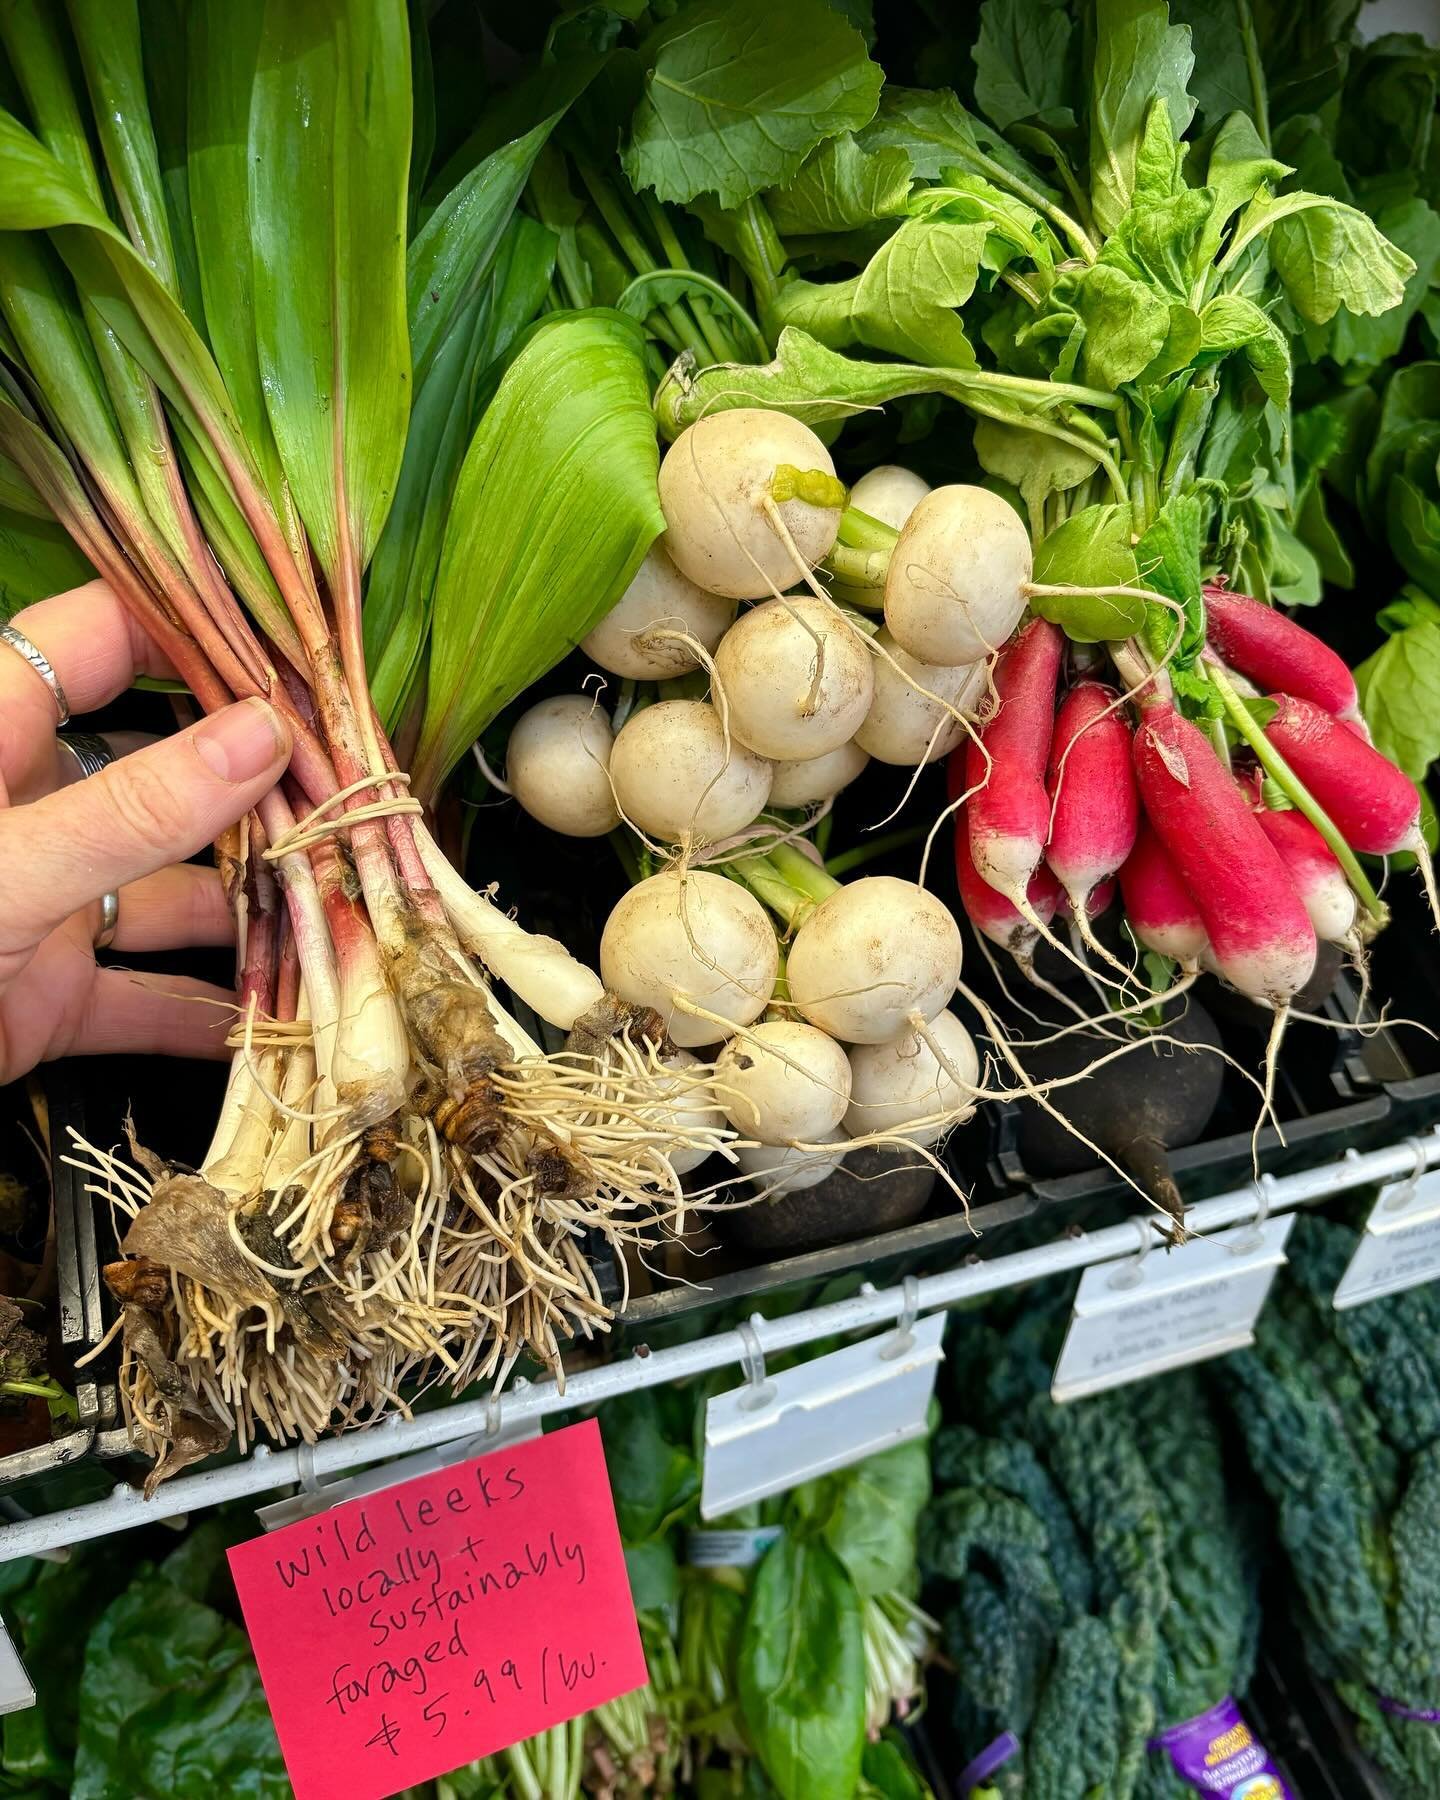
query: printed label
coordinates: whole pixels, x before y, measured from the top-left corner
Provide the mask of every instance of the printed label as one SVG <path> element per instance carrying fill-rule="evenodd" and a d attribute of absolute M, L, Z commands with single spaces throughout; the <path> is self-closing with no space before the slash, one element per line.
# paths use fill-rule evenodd
<path fill-rule="evenodd" d="M 755 1565 L 765 1553 L 783 1534 L 783 1526 L 773 1525 L 754 1529 L 716 1530 L 691 1530 L 686 1537 L 686 1562 L 693 1567 L 747 1568 Z"/>
<path fill-rule="evenodd" d="M 1221 1796 L 1223 1800 L 1297 1800 L 1280 1776 L 1263 1745 L 1256 1741 L 1234 1698 L 1227 1697 L 1207 1713 L 1164 1732 L 1151 1741 L 1151 1750 L 1166 1749 L 1177 1773 L 1200 1795 Z"/>
<path fill-rule="evenodd" d="M 1333 1306 L 1342 1311 L 1440 1278 L 1440 1171 L 1430 1171 L 1415 1181 L 1386 1184 L 1370 1212 L 1365 1231 L 1333 1296 Z"/>
<path fill-rule="evenodd" d="M 1280 1266 L 1294 1215 L 1269 1219 L 1260 1230 L 1250 1225 L 1190 1241 L 1176 1249 L 1151 1251 L 1144 1259 L 1094 1265 L 1084 1271 L 1077 1291 L 1073 1315 L 1052 1383 L 1052 1398 L 1062 1403 L 1245 1347 L 1253 1341 L 1253 1329 Z"/>

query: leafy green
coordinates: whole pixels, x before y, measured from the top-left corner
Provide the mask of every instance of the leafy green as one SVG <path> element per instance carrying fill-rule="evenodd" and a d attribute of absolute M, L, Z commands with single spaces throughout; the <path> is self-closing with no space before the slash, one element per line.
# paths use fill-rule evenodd
<path fill-rule="evenodd" d="M 917 1520 L 930 1495 L 930 1440 L 920 1439 L 870 1457 L 833 1479 L 833 1503 L 822 1528 L 825 1540 L 842 1562 L 860 1595 L 870 1597 L 907 1588 L 915 1565 Z"/>
<path fill-rule="evenodd" d="M 1423 613 L 1417 607 L 1414 621 L 1395 631 L 1355 670 L 1361 708 L 1377 748 L 1418 782 L 1440 753 L 1440 610 L 1427 602 Z"/>
<path fill-rule="evenodd" d="M 702 0 L 681 10 L 647 43 L 645 90 L 633 120 L 623 162 L 635 188 L 651 187 L 662 200 L 688 201 L 703 193 L 715 194 L 723 207 L 736 207 L 760 191 L 792 180 L 812 150 L 825 139 L 863 126 L 874 116 L 883 74 L 867 55 L 863 36 L 821 0 L 790 0 L 781 8 L 764 0 Z"/>
<path fill-rule="evenodd" d="M 473 437 L 455 488 L 436 578 L 426 707 L 415 767 L 415 791 L 429 795 L 499 711 L 564 656 L 619 598 L 663 524 L 657 489 L 658 457 L 639 327 L 618 313 L 589 312 L 542 321 L 511 364 Z"/>
<path fill-rule="evenodd" d="M 1069 104 L 1068 54 L 1075 27 L 1063 0 L 986 0 L 981 9 L 980 32 L 974 48 L 976 100 L 989 119 L 1003 132 L 1017 122 L 1034 119 L 1056 129 L 1073 125 L 1073 113 Z"/>
<path fill-rule="evenodd" d="M 266 0 L 250 115 L 250 232 L 255 262 L 254 316 L 261 375 L 272 430 L 288 483 L 323 569 L 336 593 L 354 590 L 379 538 L 398 478 L 411 401 L 411 364 L 406 312 L 404 252 L 411 107 L 408 37 L 402 0 Z"/>
<path fill-rule="evenodd" d="M 849 1800 L 858 1780 L 864 1744 L 864 1664 L 858 1596 L 836 1554 L 824 1543 L 786 1537 L 770 1548 L 756 1575 L 740 1650 L 738 1676 L 741 1706 L 754 1745 L 780 1800 Z"/>
<path fill-rule="evenodd" d="M 1136 552 L 1132 547 L 1132 512 L 1127 504 L 1095 504 L 1070 516 L 1041 542 L 1036 551 L 1033 580 L 1037 586 L 1064 584 L 1091 588 L 1139 586 Z M 1038 614 L 1062 626 L 1070 638 L 1081 643 L 1126 639 L 1141 629 L 1146 619 L 1146 602 L 1138 597 L 1092 594 L 1059 596 L 1036 594 L 1031 601 Z"/>
<path fill-rule="evenodd" d="M 975 368 L 976 358 L 956 311 L 973 294 L 987 233 L 984 225 L 951 223 L 941 217 L 909 219 L 881 247 L 861 274 L 847 281 L 820 283 L 792 280 L 782 288 L 769 309 L 776 327 L 797 327 L 834 350 L 858 345 L 941 367 Z"/>
<path fill-rule="evenodd" d="M 1130 205 L 1147 117 L 1153 103 L 1166 107 L 1175 139 L 1184 135 L 1195 109 L 1186 87 L 1194 63 L 1188 28 L 1170 23 L 1165 0 L 1096 0 L 1095 45 L 1091 81 L 1090 150 L 1092 208 L 1097 226 L 1106 234 L 1114 230 Z"/>
<path fill-rule="evenodd" d="M 903 214 L 910 194 L 912 171 L 909 154 L 899 146 L 883 147 L 872 152 L 862 149 L 852 132 L 845 132 L 826 140 L 808 156 L 795 176 L 786 185 L 771 190 L 765 198 L 774 226 L 784 236 L 846 232 L 871 223 Z"/>
<path fill-rule="evenodd" d="M 79 1692 L 80 1718 L 72 1795 L 75 1800 L 165 1800 L 176 1794 L 215 1791 L 262 1800 L 282 1800 L 291 1792 L 246 1634 L 210 1608 L 193 1600 L 160 1574 L 141 1577 L 113 1602 L 89 1638 Z"/>

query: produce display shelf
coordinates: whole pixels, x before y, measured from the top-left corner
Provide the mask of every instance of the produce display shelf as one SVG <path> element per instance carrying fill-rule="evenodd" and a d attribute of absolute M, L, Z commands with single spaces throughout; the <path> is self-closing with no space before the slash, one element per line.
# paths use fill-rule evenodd
<path fill-rule="evenodd" d="M 261 1446 L 243 1461 L 174 1478 L 148 1501 L 130 1484 L 121 1483 L 103 1500 L 0 1526 L 0 1563 L 114 1534 L 175 1515 L 271 1491 L 294 1482 L 312 1488 L 328 1477 L 416 1451 L 463 1443 L 479 1454 L 487 1436 L 625 1394 L 744 1363 L 756 1338 L 763 1353 L 776 1353 L 842 1334 L 876 1328 L 915 1312 L 933 1312 L 1134 1252 L 1140 1234 L 1159 1242 L 1160 1220 L 1153 1213 L 1093 1232 L 1076 1231 L 1039 1246 L 965 1264 L 948 1272 L 766 1320 L 754 1319 L 747 1331 L 727 1330 L 657 1351 L 639 1344 L 632 1353 L 571 1376 L 562 1392 L 552 1381 L 518 1384 L 500 1400 L 462 1402 L 406 1420 L 394 1416 L 370 1428 L 283 1451 Z M 1193 1232 L 1203 1235 L 1253 1219 L 1262 1205 L 1275 1215 L 1440 1164 L 1440 1131 L 1283 1175 L 1263 1177 L 1263 1202 L 1254 1182 L 1197 1204 L 1186 1219 Z"/>

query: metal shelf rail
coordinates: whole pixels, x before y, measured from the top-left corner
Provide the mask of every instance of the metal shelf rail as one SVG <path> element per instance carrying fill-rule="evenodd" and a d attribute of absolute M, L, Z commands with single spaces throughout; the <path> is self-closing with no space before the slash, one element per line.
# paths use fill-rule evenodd
<path fill-rule="evenodd" d="M 0 1526 L 0 1563 L 38 1555 L 229 1501 L 276 1491 L 292 1483 L 314 1491 L 323 1479 L 385 1460 L 443 1446 L 462 1446 L 466 1455 L 482 1454 L 501 1433 L 625 1393 L 742 1364 L 749 1353 L 748 1334 L 730 1330 L 655 1353 L 641 1346 L 630 1355 L 574 1375 L 561 1393 L 553 1382 L 518 1384 L 503 1396 L 455 1405 L 410 1419 L 394 1417 L 368 1428 L 279 1452 L 261 1445 L 243 1462 L 174 1478 L 149 1501 L 133 1486 L 120 1482 L 105 1499 Z M 1038 1247 L 985 1260 L 974 1259 L 948 1272 L 771 1320 L 751 1321 L 762 1351 L 772 1353 L 957 1304 L 1136 1252 L 1138 1231 L 1162 1243 L 1158 1214 L 1090 1233 L 1079 1232 Z M 1203 1235 L 1250 1220 L 1263 1210 L 1278 1215 L 1354 1189 L 1417 1174 L 1440 1161 L 1439 1128 L 1428 1135 L 1278 1177 L 1265 1175 L 1257 1182 L 1196 1204 L 1186 1218 L 1192 1232 Z"/>

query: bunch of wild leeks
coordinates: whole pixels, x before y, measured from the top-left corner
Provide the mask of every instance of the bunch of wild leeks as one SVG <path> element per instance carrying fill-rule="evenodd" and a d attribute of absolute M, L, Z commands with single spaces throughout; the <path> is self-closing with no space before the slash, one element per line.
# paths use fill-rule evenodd
<path fill-rule="evenodd" d="M 685 1080 L 661 1065 L 662 1043 L 557 944 L 531 937 L 451 869 L 388 739 L 367 681 L 360 602 L 372 557 L 394 603 L 386 680 L 412 699 L 426 626 L 407 628 L 433 581 L 440 606 L 483 552 L 492 600 L 431 644 L 415 767 L 427 801 L 476 733 L 464 677 L 484 668 L 489 710 L 522 689 L 616 601 L 661 526 L 641 327 L 616 313 L 567 313 L 517 338 L 545 296 L 555 240 L 513 209 L 555 116 L 488 153 L 472 147 L 448 191 L 425 198 L 408 23 L 403 0 L 204 0 L 187 8 L 16 0 L 0 15 L 0 472 L 22 515 L 48 509 L 158 644 L 203 708 L 261 695 L 285 717 L 296 746 L 287 778 L 218 852 L 240 928 L 240 995 L 229 1084 L 209 1155 L 194 1173 L 134 1145 L 130 1162 L 86 1146 L 81 1159 L 127 1217 L 122 1260 L 106 1272 L 123 1310 L 123 1396 L 135 1441 L 156 1457 L 152 1483 L 237 1438 L 306 1436 L 374 1414 L 419 1370 L 501 1380 L 524 1352 L 558 1368 L 560 1341 L 606 1320 L 581 1234 L 642 1240 L 683 1201 L 666 1149 L 720 1139 L 703 1117 L 672 1117 Z M 549 1056 L 500 1004 L 476 959 L 570 1041 Z M 510 363 L 472 440 L 476 386 L 503 350 Z M 555 578 L 585 558 L 587 593 Z M 515 507 L 517 483 L 545 506 Z"/>

